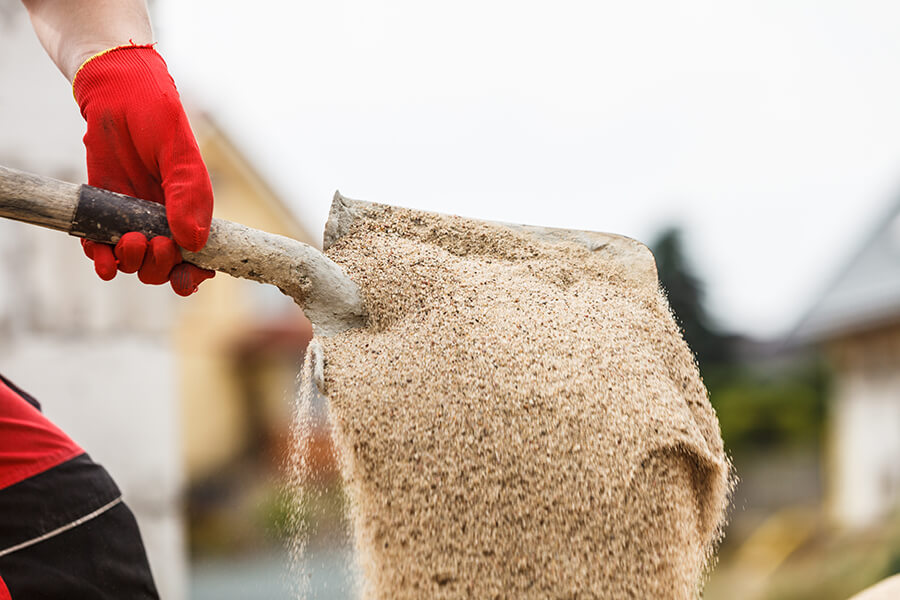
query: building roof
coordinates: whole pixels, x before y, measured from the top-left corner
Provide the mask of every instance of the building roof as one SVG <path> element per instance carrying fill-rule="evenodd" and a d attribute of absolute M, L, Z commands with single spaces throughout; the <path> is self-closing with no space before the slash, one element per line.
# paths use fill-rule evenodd
<path fill-rule="evenodd" d="M 800 321 L 791 337 L 797 342 L 823 341 L 874 328 L 900 319 L 900 201 L 897 201 L 875 225 L 873 232 L 867 237 L 862 245 L 844 266 Z"/>

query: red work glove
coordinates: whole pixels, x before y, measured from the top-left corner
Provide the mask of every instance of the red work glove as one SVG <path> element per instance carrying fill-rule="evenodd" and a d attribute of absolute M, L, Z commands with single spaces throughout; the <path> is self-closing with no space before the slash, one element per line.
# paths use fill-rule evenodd
<path fill-rule="evenodd" d="M 124 235 L 115 247 L 83 240 L 84 252 L 94 261 L 97 274 L 104 280 L 114 279 L 117 269 L 127 273 L 137 272 L 141 282 L 158 285 L 169 281 L 177 294 L 187 296 L 196 291 L 199 284 L 215 273 L 183 262 L 178 245 L 190 251 L 199 251 L 208 239 L 213 207 L 213 196 L 210 180 L 172 78 L 162 57 L 150 46 L 129 45 L 110 49 L 91 58 L 80 67 L 73 80 L 74 94 L 88 127 L 84 140 L 87 153 L 88 183 L 93 186 L 163 204 L 174 240 L 166 237 L 156 237 L 148 241 L 143 234 L 134 232 Z"/>

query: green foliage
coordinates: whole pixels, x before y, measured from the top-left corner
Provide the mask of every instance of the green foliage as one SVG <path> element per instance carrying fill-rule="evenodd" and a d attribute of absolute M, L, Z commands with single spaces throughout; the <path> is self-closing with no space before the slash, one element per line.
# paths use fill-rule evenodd
<path fill-rule="evenodd" d="M 825 369 L 817 362 L 813 361 L 770 373 L 760 372 L 738 365 L 731 365 L 710 369 L 705 378 L 711 401 L 717 412 L 723 437 L 730 452 L 737 453 L 804 444 L 821 445 L 825 418 L 825 387 L 827 383 Z"/>

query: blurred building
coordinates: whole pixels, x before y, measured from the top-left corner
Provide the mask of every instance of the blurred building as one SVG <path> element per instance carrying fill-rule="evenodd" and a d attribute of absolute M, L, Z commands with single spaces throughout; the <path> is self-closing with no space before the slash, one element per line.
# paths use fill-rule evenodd
<path fill-rule="evenodd" d="M 873 523 L 900 504 L 900 203 L 886 216 L 853 257 L 837 275 L 800 324 L 795 334 L 798 339 L 822 344 L 833 370 L 833 385 L 829 416 L 827 499 L 829 511 L 838 522 L 851 526 L 861 526 Z"/>
<path fill-rule="evenodd" d="M 275 288 L 219 275 L 188 300 L 177 298 L 167 286 L 144 286 L 133 276 L 120 274 L 111 282 L 100 282 L 76 240 L 59 233 L 8 221 L 0 221 L 0 371 L 41 400 L 46 413 L 113 474 L 140 524 L 157 583 L 163 598 L 178 600 L 186 597 L 187 569 L 183 499 L 191 484 L 222 470 L 249 453 L 278 452 L 288 431 L 290 390 L 311 328 L 299 308 Z M 0 0 L 0 164 L 70 181 L 85 181 L 83 137 L 84 125 L 68 84 L 41 49 L 19 0 Z M 192 122 L 212 177 L 216 200 L 215 215 L 309 242 L 310 236 L 210 118 L 194 112 Z"/>
<path fill-rule="evenodd" d="M 246 451 L 253 453 L 280 444 L 289 427 L 291 394 L 306 344 L 312 336 L 311 325 L 297 305 L 275 287 L 220 275 L 202 285 L 200 291 L 184 302 L 173 325 L 179 360 L 185 466 L 189 480 L 200 479 L 231 463 Z M 216 216 L 315 245 L 310 235 L 210 117 L 193 115 L 192 124 L 213 183 Z"/>

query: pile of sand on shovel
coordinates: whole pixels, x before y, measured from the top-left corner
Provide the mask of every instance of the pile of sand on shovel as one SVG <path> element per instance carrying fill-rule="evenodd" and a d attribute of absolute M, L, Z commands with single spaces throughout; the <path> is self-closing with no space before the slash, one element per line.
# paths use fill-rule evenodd
<path fill-rule="evenodd" d="M 307 374 L 324 349 L 324 387 L 350 501 L 351 518 L 364 576 L 365 598 L 695 598 L 721 530 L 729 489 L 729 468 L 716 419 L 692 356 L 658 288 L 652 256 L 637 242 L 612 236 L 594 236 L 586 245 L 559 235 L 539 239 L 520 230 L 455 217 L 379 207 L 355 222 L 326 252 L 361 286 L 370 318 L 368 326 L 323 339 L 308 355 Z"/>

